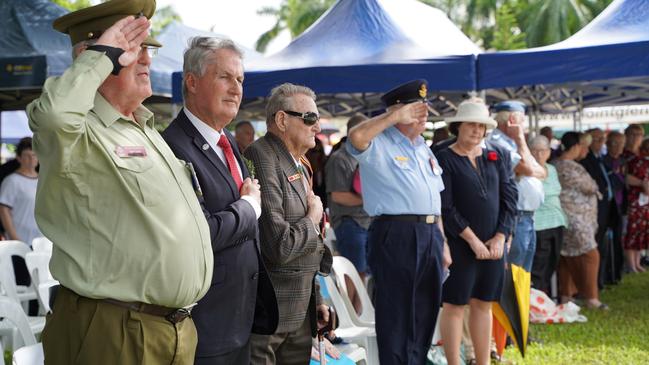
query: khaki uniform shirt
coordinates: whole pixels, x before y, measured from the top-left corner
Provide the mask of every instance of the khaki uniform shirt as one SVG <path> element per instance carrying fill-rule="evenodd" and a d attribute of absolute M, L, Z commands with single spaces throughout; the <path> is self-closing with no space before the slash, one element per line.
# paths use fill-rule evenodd
<path fill-rule="evenodd" d="M 40 172 L 35 211 L 37 223 L 44 234 L 55 243 L 50 267 L 53 275 L 64 286 L 83 296 L 94 298 L 111 298 L 124 301 L 138 301 L 177 308 L 191 304 L 201 298 L 209 288 L 213 265 L 209 229 L 192 186 L 189 171 L 183 162 L 177 159 L 154 127 L 152 113 L 141 105 L 134 113 L 136 122 L 124 117 L 96 91 L 112 70 L 112 64 L 106 56 L 96 51 L 84 51 L 62 76 L 47 79 L 41 96 L 27 107 L 30 127 L 34 133 L 34 148 L 40 159 Z"/>

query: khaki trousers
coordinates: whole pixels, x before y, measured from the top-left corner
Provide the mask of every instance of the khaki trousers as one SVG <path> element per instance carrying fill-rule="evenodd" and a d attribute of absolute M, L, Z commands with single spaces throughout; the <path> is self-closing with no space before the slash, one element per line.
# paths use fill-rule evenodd
<path fill-rule="evenodd" d="M 309 364 L 312 344 L 311 327 L 308 312 L 305 320 L 300 328 L 292 332 L 276 333 L 272 335 L 262 335 L 252 334 L 250 339 L 251 347 L 251 364 L 256 365 L 304 365 Z"/>
<path fill-rule="evenodd" d="M 190 317 L 175 325 L 161 317 L 134 311 L 101 301 L 80 296 L 66 288 L 61 287 L 57 294 L 52 314 L 48 315 L 42 337 L 46 365 L 95 364 L 126 365 L 193 364 L 197 340 L 196 328 Z"/>

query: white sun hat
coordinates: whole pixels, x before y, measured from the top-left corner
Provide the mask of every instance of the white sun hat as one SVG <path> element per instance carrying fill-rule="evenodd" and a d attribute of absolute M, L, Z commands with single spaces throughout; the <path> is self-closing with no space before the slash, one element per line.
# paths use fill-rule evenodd
<path fill-rule="evenodd" d="M 448 124 L 455 122 L 471 122 L 485 124 L 487 129 L 496 128 L 498 123 L 494 119 L 490 117 L 489 110 L 485 103 L 480 100 L 473 99 L 469 99 L 460 103 L 455 116 L 450 118 L 446 118 L 445 121 Z"/>

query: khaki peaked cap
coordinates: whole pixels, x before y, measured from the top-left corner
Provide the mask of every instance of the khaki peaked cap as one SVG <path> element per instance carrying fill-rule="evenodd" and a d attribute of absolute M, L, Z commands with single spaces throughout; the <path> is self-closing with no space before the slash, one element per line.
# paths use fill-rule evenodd
<path fill-rule="evenodd" d="M 128 16 L 137 16 L 141 14 L 149 19 L 153 16 L 156 6 L 156 0 L 110 0 L 110 1 L 69 13 L 57 19 L 53 22 L 53 28 L 61 32 L 69 35 L 72 43 L 74 45 L 81 41 L 99 38 L 104 31 L 120 20 Z M 149 35 L 142 43 L 146 45 L 158 47 L 162 46 L 159 42 Z"/>

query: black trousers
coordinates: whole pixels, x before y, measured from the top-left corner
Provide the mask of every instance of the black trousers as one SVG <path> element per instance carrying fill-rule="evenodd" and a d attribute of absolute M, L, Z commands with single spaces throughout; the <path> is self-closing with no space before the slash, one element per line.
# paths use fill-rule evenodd
<path fill-rule="evenodd" d="M 611 214 L 616 212 L 615 201 L 613 199 L 607 202 L 600 202 L 598 205 L 598 229 L 595 237 L 598 247 L 597 246 L 600 256 L 600 264 L 598 272 L 598 287 L 600 290 L 604 288 L 604 284 L 607 282 L 606 273 L 610 268 L 612 262 L 611 257 L 611 247 L 610 240 L 607 233 L 608 229 L 613 227 Z"/>
<path fill-rule="evenodd" d="M 441 293 L 443 238 L 437 224 L 375 220 L 369 228 L 369 249 L 368 260 L 375 284 L 376 331 L 381 365 L 394 365 L 398 364 L 419 365 L 426 364 L 426 356 L 431 343 L 434 329 L 441 302 Z"/>
<path fill-rule="evenodd" d="M 193 365 L 249 365 L 251 362 L 251 352 L 250 339 L 243 347 L 242 347 L 221 355 L 208 357 L 196 357 Z"/>
<path fill-rule="evenodd" d="M 549 229 L 536 231 L 536 247 L 531 274 L 531 286 L 536 289 L 540 290 L 551 296 L 551 279 L 553 274 L 557 268 L 560 256 L 560 252 L 562 244 L 564 227 L 556 227 Z"/>
<path fill-rule="evenodd" d="M 606 284 L 614 284 L 620 281 L 622 277 L 624 262 L 624 252 L 622 242 L 622 230 L 623 226 L 622 217 L 616 207 L 613 207 L 609 216 L 609 227 L 612 231 L 612 240 L 609 240 L 609 258 L 606 267 L 604 280 Z"/>

